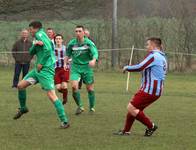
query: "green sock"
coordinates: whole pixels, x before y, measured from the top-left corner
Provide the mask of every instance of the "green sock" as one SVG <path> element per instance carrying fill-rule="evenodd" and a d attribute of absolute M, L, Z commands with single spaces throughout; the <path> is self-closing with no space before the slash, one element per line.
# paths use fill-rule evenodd
<path fill-rule="evenodd" d="M 18 97 L 21 111 L 23 111 L 27 109 L 26 104 L 26 90 L 25 89 L 23 90 L 18 90 Z"/>
<path fill-rule="evenodd" d="M 95 92 L 93 91 L 88 91 L 89 105 L 90 109 L 93 108 L 94 108 L 95 104 Z"/>
<path fill-rule="evenodd" d="M 77 92 L 73 92 L 73 94 L 72 95 L 76 103 L 79 107 L 83 107 L 83 106 L 80 96 L 80 92 L 78 90 Z"/>
<path fill-rule="evenodd" d="M 61 122 L 68 122 L 68 119 L 66 113 L 65 115 L 65 111 L 62 103 L 61 100 L 57 99 L 54 103 L 54 105 L 56 109 L 58 116 Z"/>

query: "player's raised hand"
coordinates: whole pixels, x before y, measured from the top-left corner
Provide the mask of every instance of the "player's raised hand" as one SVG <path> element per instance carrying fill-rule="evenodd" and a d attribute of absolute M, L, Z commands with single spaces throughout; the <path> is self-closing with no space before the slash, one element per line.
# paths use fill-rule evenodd
<path fill-rule="evenodd" d="M 127 65 L 123 67 L 123 73 L 125 73 L 127 71 L 128 67 L 128 65 Z"/>
<path fill-rule="evenodd" d="M 90 61 L 89 64 L 90 67 L 94 67 L 96 63 L 96 59 L 94 59 Z"/>

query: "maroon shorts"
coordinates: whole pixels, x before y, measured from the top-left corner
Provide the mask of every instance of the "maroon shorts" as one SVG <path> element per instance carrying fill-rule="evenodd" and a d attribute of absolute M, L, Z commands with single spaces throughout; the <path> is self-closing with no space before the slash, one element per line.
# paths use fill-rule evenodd
<path fill-rule="evenodd" d="M 64 68 L 56 68 L 55 71 L 55 77 L 54 75 L 55 84 L 61 84 L 63 82 L 68 82 L 69 80 L 69 76 L 70 72 L 69 74 L 70 71 L 68 70 L 64 70 Z"/>
<path fill-rule="evenodd" d="M 149 94 L 144 92 L 144 91 L 139 90 L 134 96 L 130 102 L 132 105 L 138 109 L 142 110 L 151 104 L 159 98 L 161 96 L 151 95 Z"/>

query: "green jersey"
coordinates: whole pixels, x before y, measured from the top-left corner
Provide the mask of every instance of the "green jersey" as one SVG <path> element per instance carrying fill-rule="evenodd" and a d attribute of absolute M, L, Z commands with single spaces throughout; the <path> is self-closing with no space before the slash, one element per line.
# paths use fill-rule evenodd
<path fill-rule="evenodd" d="M 35 39 L 32 46 L 29 50 L 30 54 L 32 55 L 36 55 L 36 58 L 35 67 L 39 64 L 40 64 L 44 67 L 54 66 L 55 60 L 54 52 L 52 44 L 52 42 L 48 37 L 42 28 L 36 32 L 35 35 Z M 43 46 L 35 45 L 34 44 L 35 41 L 41 41 L 43 42 Z"/>
<path fill-rule="evenodd" d="M 76 37 L 70 41 L 67 46 L 66 55 L 67 56 L 71 58 L 72 58 L 72 63 L 75 64 L 82 65 L 90 63 L 88 62 L 95 58 L 97 61 L 98 57 L 98 53 L 97 48 L 93 42 L 89 39 L 85 37 L 83 43 L 79 43 L 79 42 Z"/>

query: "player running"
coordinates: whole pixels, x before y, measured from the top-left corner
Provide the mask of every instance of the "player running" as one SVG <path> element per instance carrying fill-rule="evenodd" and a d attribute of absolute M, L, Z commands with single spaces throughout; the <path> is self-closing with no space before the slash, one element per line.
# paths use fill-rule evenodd
<path fill-rule="evenodd" d="M 124 127 L 124 129 L 114 134 L 119 135 L 128 135 L 130 134 L 130 130 L 135 120 L 135 119 L 142 123 L 147 127 L 144 135 L 147 136 L 151 136 L 153 133 L 159 127 L 153 123 L 144 113 L 143 110 L 148 106 L 154 102 L 161 96 L 163 88 L 163 84 L 165 79 L 167 67 L 167 62 L 165 56 L 165 55 L 162 51 L 162 43 L 160 38 L 156 38 L 152 37 L 147 40 L 147 50 L 149 53 L 145 59 L 140 63 L 136 65 L 129 66 L 125 66 L 123 69 L 124 71 L 135 72 L 142 72 L 142 82 L 141 86 L 139 90 L 128 104 L 128 112 L 126 117 L 126 121 Z"/>
<path fill-rule="evenodd" d="M 90 113 L 95 111 L 94 106 L 95 108 L 95 94 L 93 85 L 94 81 L 94 76 L 92 67 L 94 67 L 98 58 L 98 54 L 97 49 L 94 43 L 86 37 L 85 38 L 84 27 L 82 26 L 76 26 L 75 31 L 76 38 L 73 38 L 68 44 L 66 53 L 67 57 L 65 57 L 65 70 L 67 67 L 67 65 L 69 58 L 72 58 L 71 70 L 71 74 L 72 94 L 74 99 L 78 107 L 75 114 L 77 115 L 82 113 L 84 110 L 82 101 L 80 97 L 80 93 L 78 89 L 78 83 L 81 77 L 86 86 L 88 93 L 89 105 L 89 109 Z"/>
<path fill-rule="evenodd" d="M 52 47 L 52 43 L 51 41 L 43 30 L 41 22 L 37 21 L 34 21 L 29 24 L 29 28 L 31 35 L 35 38 L 32 46 L 29 50 L 30 54 L 32 55 L 36 55 L 36 57 L 35 68 L 25 76 L 23 80 L 19 82 L 18 87 L 20 91 L 19 95 L 19 99 L 20 107 L 17 112 L 13 119 L 18 119 L 24 114 L 28 112 L 28 109 L 26 105 L 26 88 L 31 85 L 35 84 L 39 82 L 41 85 L 42 89 L 46 91 L 48 97 L 54 105 L 56 109 L 59 118 L 61 122 L 61 128 L 68 128 L 69 126 L 68 119 L 65 113 L 63 105 L 61 101 L 56 95 L 54 88 L 54 70 L 55 60 L 54 51 Z"/>
<path fill-rule="evenodd" d="M 65 71 L 64 68 L 64 58 L 66 54 L 66 48 L 64 44 L 63 46 L 63 36 L 61 34 L 57 34 L 54 38 L 55 42 L 55 54 L 56 58 L 55 69 L 55 83 L 57 90 L 63 94 L 63 104 L 66 104 L 67 102 L 68 89 L 67 89 L 69 78 L 69 69 L 68 67 Z"/>

